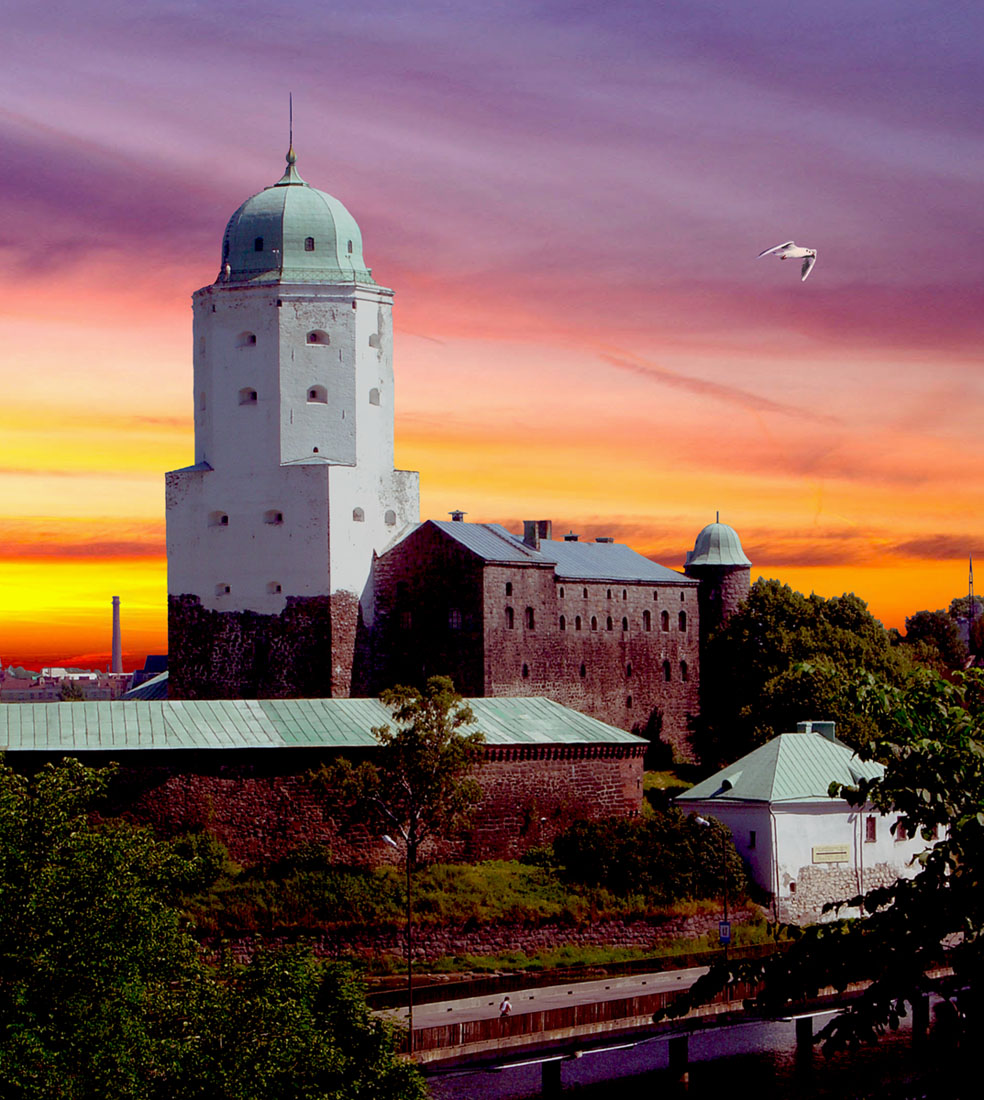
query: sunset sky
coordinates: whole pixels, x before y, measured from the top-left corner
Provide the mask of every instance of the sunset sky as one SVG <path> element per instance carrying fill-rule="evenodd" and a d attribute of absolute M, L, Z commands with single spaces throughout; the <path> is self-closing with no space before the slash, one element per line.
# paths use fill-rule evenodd
<path fill-rule="evenodd" d="M 228 1 L 4 3 L 0 109 L 0 656 L 4 665 L 107 662 L 112 595 L 122 597 L 125 668 L 167 648 L 163 472 L 192 462 L 191 293 L 217 276 L 224 223 L 242 200 L 280 177 L 287 143 L 287 94 L 294 92 L 297 167 L 308 182 L 341 198 L 359 222 L 375 279 L 396 291 L 397 465 L 420 471 L 423 519 L 462 507 L 475 522 L 546 518 L 589 537 L 608 533 L 675 569 L 715 511 L 737 529 L 758 574 L 829 596 L 854 590 L 888 626 L 966 592 L 968 553 L 982 554 L 984 435 L 983 7 L 978 2 L 909 0 L 508 2 Z M 788 238 L 820 250 L 813 274 L 757 253 Z"/>

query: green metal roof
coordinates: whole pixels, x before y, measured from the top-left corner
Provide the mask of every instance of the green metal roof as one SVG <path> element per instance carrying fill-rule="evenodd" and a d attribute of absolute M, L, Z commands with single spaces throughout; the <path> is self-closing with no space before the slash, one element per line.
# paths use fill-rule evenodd
<path fill-rule="evenodd" d="M 377 745 L 370 730 L 393 720 L 390 713 L 377 699 L 296 699 L 288 700 L 228 700 L 206 701 L 149 700 L 20 704 L 0 707 L 0 749 L 12 752 L 114 752 L 147 749 L 368 748 Z M 467 700 L 475 713 L 475 726 L 492 746 L 539 744 L 641 744 L 642 739 L 545 698 L 524 698 L 482 698 Z"/>
<path fill-rule="evenodd" d="M 723 803 L 821 801 L 829 800 L 828 789 L 831 782 L 854 784 L 861 778 L 877 778 L 883 774 L 883 765 L 860 760 L 852 749 L 840 742 L 815 733 L 783 733 L 678 796 L 677 802 L 711 800 Z"/>
<path fill-rule="evenodd" d="M 744 553 L 739 536 L 735 530 L 726 524 L 715 522 L 704 527 L 697 536 L 693 550 L 687 553 L 685 566 L 751 566 L 751 562 Z"/>

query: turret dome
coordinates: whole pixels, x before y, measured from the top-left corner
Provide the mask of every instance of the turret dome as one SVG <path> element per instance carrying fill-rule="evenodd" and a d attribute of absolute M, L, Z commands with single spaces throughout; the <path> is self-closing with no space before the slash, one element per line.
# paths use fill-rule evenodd
<path fill-rule="evenodd" d="M 704 527 L 697 536 L 693 550 L 687 553 L 685 567 L 708 565 L 713 566 L 751 566 L 751 562 L 744 553 L 738 533 L 731 527 L 718 521 Z"/>
<path fill-rule="evenodd" d="M 363 257 L 361 232 L 354 218 L 338 199 L 307 184 L 295 169 L 296 157 L 292 148 L 287 155 L 287 166 L 281 180 L 245 201 L 229 220 L 223 239 L 222 258 L 218 283 L 331 282 L 375 283 Z"/>

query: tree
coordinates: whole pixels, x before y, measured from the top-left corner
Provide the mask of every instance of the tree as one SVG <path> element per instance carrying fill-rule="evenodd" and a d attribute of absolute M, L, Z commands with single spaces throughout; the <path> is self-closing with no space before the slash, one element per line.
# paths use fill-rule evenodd
<path fill-rule="evenodd" d="M 410 868 L 417 865 L 422 847 L 432 838 L 450 836 L 464 828 L 482 793 L 471 774 L 481 757 L 484 735 L 477 731 L 461 732 L 474 722 L 474 715 L 447 677 L 431 677 L 423 693 L 412 687 L 398 686 L 383 692 L 379 698 L 392 712 L 396 729 L 388 724 L 371 730 L 380 747 L 373 760 L 355 765 L 343 758 L 321 772 L 323 782 L 340 793 L 344 813 L 382 831 L 397 833 L 404 842 Z"/>
<path fill-rule="evenodd" d="M 69 678 L 66 678 L 61 681 L 60 694 L 61 701 L 66 702 L 83 701 L 85 697 L 84 691 L 78 682 Z"/>
<path fill-rule="evenodd" d="M 212 966 L 192 936 L 179 899 L 212 884 L 221 864 L 222 850 L 207 836 L 162 843 L 145 829 L 92 817 L 111 780 L 112 769 L 89 769 L 69 759 L 27 778 L 0 764 L 0 1096 L 16 1100 L 260 1100 L 273 1095 L 325 1100 L 355 1097 L 419 1100 L 425 1095 L 417 1073 L 396 1059 L 391 1031 L 369 1016 L 357 986 L 341 969 L 321 967 L 306 951 L 258 952 L 247 967 Z"/>
<path fill-rule="evenodd" d="M 702 695 L 702 711 L 693 733 L 693 745 L 704 765 L 718 767 L 734 760 L 804 719 L 826 719 L 836 721 L 838 736 L 860 746 L 879 732 L 875 719 L 858 711 L 853 686 L 869 674 L 886 686 L 901 686 L 916 670 L 904 648 L 892 646 L 890 635 L 854 594 L 828 599 L 813 595 L 807 597 L 774 580 L 759 580 L 752 587 L 747 599 L 725 625 L 709 637 L 702 660 L 701 680 L 714 688 Z"/>
<path fill-rule="evenodd" d="M 906 619 L 906 632 L 904 639 L 905 645 L 913 647 L 913 656 L 922 663 L 938 671 L 945 672 L 964 668 L 968 655 L 968 650 L 961 638 L 956 621 L 948 613 L 941 610 L 933 611 L 923 610 Z"/>
<path fill-rule="evenodd" d="M 792 940 L 789 950 L 766 961 L 719 968 L 693 988 L 692 1001 L 702 1000 L 733 977 L 766 982 L 757 1004 L 768 1012 L 782 1014 L 791 1004 L 829 985 L 843 990 L 849 981 L 870 980 L 864 992 L 825 1027 L 818 1037 L 831 1050 L 853 1047 L 897 1026 L 910 1004 L 926 995 L 932 984 L 926 973 L 945 956 L 955 975 L 946 1005 L 954 1034 L 977 1038 L 984 1016 L 984 673 L 975 670 L 957 675 L 956 684 L 924 671 L 902 690 L 869 683 L 865 701 L 880 717 L 887 734 L 861 751 L 862 757 L 886 761 L 883 778 L 860 781 L 856 787 L 832 786 L 831 795 L 899 814 L 902 828 L 926 841 L 916 876 L 847 900 L 845 904 L 864 907 L 866 917 L 784 931 Z"/>

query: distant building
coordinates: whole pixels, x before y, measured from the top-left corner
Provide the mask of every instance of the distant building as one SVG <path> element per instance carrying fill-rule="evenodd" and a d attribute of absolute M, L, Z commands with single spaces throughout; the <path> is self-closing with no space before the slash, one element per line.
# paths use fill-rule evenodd
<path fill-rule="evenodd" d="M 685 812 L 716 818 L 731 830 L 736 848 L 747 864 L 753 880 L 777 900 L 781 919 L 804 924 L 820 920 L 824 903 L 842 900 L 915 874 L 912 858 L 927 847 L 921 837 L 907 837 L 898 827 L 897 815 L 882 815 L 869 806 L 854 809 L 844 800 L 830 798 L 827 792 L 832 782 L 854 785 L 862 778 L 878 778 L 885 771 L 880 764 L 860 760 L 851 748 L 835 739 L 833 722 L 803 722 L 796 733 L 783 733 L 677 797 L 675 804 Z"/>

